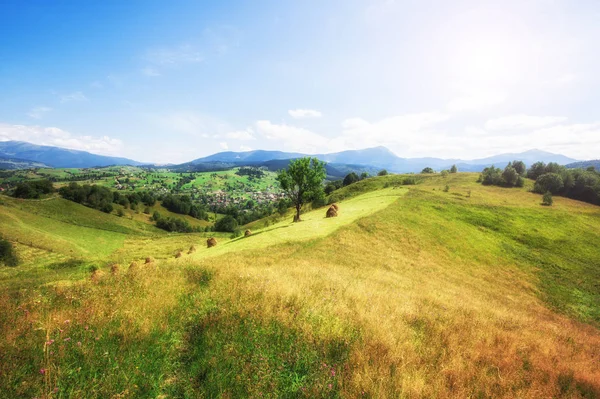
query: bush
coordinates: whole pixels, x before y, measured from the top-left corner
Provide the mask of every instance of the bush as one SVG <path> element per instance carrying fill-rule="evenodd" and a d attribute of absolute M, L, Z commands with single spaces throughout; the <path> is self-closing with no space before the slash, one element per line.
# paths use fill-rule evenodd
<path fill-rule="evenodd" d="M 543 198 L 542 205 L 546 206 L 550 206 L 553 205 L 553 198 L 551 192 L 547 191 L 543 196 Z"/>
<path fill-rule="evenodd" d="M 117 211 L 117 215 L 118 217 L 122 217 L 124 216 L 124 212 L 123 209 L 119 208 Z"/>
<path fill-rule="evenodd" d="M 18 266 L 18 259 L 10 242 L 1 238 L 0 239 L 0 264 L 3 264 L 7 266 Z"/>
<path fill-rule="evenodd" d="M 458 171 L 458 169 L 456 165 L 452 165 L 452 167 L 450 169 L 450 173 L 457 173 Z"/>
<path fill-rule="evenodd" d="M 237 230 L 234 230 L 230 237 L 232 239 L 234 239 L 242 236 L 242 231 L 239 229 L 235 229 Z"/>
<path fill-rule="evenodd" d="M 346 176 L 343 181 L 343 186 L 347 186 L 354 183 L 358 182 L 360 179 L 358 175 L 354 172 L 352 172 L 347 175 Z"/>
<path fill-rule="evenodd" d="M 222 232 L 234 232 L 238 227 L 238 223 L 236 219 L 232 216 L 230 215 L 226 215 L 226 216 L 220 219 L 215 223 L 214 228 L 215 226 L 215 231 Z"/>
<path fill-rule="evenodd" d="M 380 176 L 384 176 L 388 175 L 388 171 L 386 169 L 382 169 L 384 170 L 379 171 L 377 175 Z"/>
<path fill-rule="evenodd" d="M 449 174 L 450 173 L 446 170 L 444 170 L 441 172 L 441 176 L 444 178 L 446 178 Z"/>
<path fill-rule="evenodd" d="M 423 174 L 432 174 L 436 172 L 430 167 L 428 167 L 424 168 L 421 172 Z"/>

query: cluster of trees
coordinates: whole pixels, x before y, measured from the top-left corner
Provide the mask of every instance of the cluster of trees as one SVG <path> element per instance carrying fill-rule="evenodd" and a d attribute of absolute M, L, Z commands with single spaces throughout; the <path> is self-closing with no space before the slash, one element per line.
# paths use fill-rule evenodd
<path fill-rule="evenodd" d="M 350 172 L 352 173 L 347 174 L 344 179 L 339 180 L 331 181 L 326 184 L 324 188 L 324 194 L 329 195 L 336 190 L 349 185 L 368 178 L 371 177 L 369 173 L 364 172 L 359 175 L 354 172 Z M 388 174 L 387 170 L 383 169 L 376 174 L 379 176 L 384 176 Z"/>
<path fill-rule="evenodd" d="M 61 187 L 59 190 L 59 194 L 66 199 L 89 207 L 95 209 L 101 210 L 102 212 L 111 213 L 113 210 L 113 205 L 114 199 L 113 192 L 108 188 L 96 185 L 80 185 L 72 181 L 68 186 Z"/>
<path fill-rule="evenodd" d="M 127 208 L 129 207 L 133 209 L 141 203 L 149 207 L 153 206 L 156 201 L 156 197 L 151 192 L 136 192 L 125 194 L 116 191 L 114 192 L 105 187 L 96 185 L 80 185 L 75 182 L 71 182 L 70 184 L 59 189 L 59 194 L 66 199 L 110 214 L 114 210 L 113 203 L 117 203 Z"/>
<path fill-rule="evenodd" d="M 172 195 L 165 195 L 162 200 L 162 206 L 172 212 L 184 215 L 189 215 L 197 219 L 204 220 L 208 220 L 208 214 L 205 209 L 205 208 L 200 205 L 193 203 L 191 197 L 187 195 L 178 196 Z"/>
<path fill-rule="evenodd" d="M 259 179 L 265 176 L 265 172 L 259 168 L 253 167 L 242 167 L 235 173 L 240 176 L 246 176 L 244 175 L 254 178 Z"/>
<path fill-rule="evenodd" d="M 510 163 L 502 170 L 493 166 L 485 168 L 480 176 L 479 181 L 480 182 L 485 185 L 493 185 L 507 187 L 523 187 L 525 183 L 524 176 L 527 176 L 527 170 L 525 164 L 521 161 L 508 162 Z"/>
<path fill-rule="evenodd" d="M 547 194 L 543 202 L 548 205 L 552 203 L 551 195 L 558 195 L 594 204 L 600 205 L 600 174 L 592 167 L 585 169 L 569 169 L 556 163 L 535 162 L 528 170 L 522 161 L 510 162 L 504 170 L 493 167 L 485 168 L 479 179 L 482 184 L 509 187 L 517 186 L 521 188 L 524 184 L 524 176 L 535 181 L 533 191 L 540 194 Z"/>
<path fill-rule="evenodd" d="M 3 264 L 7 266 L 17 266 L 18 262 L 18 259 L 10 242 L 0 237 L 0 264 Z"/>
<path fill-rule="evenodd" d="M 527 174 L 528 178 L 535 179 L 534 192 L 543 194 L 548 192 L 552 194 L 562 196 L 594 204 L 600 205 L 600 174 L 592 167 L 585 169 L 568 169 L 563 166 L 553 163 L 545 164 L 541 162 L 537 162 L 531 166 Z"/>
<path fill-rule="evenodd" d="M 52 182 L 46 179 L 41 180 L 37 180 L 22 182 L 17 185 L 12 195 L 17 198 L 30 199 L 38 199 L 45 195 L 53 193 L 55 191 Z"/>
<path fill-rule="evenodd" d="M 196 230 L 185 220 L 177 218 L 171 217 L 162 217 L 155 211 L 154 217 L 157 227 L 164 230 L 171 232 L 190 233 Z"/>

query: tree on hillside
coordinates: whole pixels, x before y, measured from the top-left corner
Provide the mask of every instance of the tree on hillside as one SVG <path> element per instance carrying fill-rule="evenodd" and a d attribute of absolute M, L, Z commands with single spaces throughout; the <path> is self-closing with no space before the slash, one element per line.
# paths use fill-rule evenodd
<path fill-rule="evenodd" d="M 545 173 L 545 169 L 546 165 L 542 162 L 535 162 L 530 168 L 527 172 L 527 177 L 530 179 L 535 180 L 540 176 Z"/>
<path fill-rule="evenodd" d="M 559 174 L 555 173 L 547 173 L 538 177 L 534 186 L 534 192 L 542 194 L 546 192 L 549 192 L 553 194 L 558 194 L 562 190 L 564 186 L 564 182 L 562 178 Z"/>
<path fill-rule="evenodd" d="M 323 187 L 323 181 L 326 176 L 325 163 L 320 161 L 316 158 L 305 157 L 291 161 L 287 169 L 279 172 L 277 178 L 282 188 L 291 200 L 296 209 L 296 214 L 294 218 L 294 222 L 300 221 L 300 213 L 302 205 L 315 199 L 322 195 Z"/>
<path fill-rule="evenodd" d="M 457 173 L 458 171 L 458 169 L 456 165 L 454 163 L 450 169 L 450 173 Z"/>
<path fill-rule="evenodd" d="M 527 172 L 526 165 L 521 161 L 514 161 L 513 163 L 512 161 L 512 166 L 520 176 L 525 176 Z"/>
<path fill-rule="evenodd" d="M 383 176 L 388 175 L 388 171 L 385 169 L 382 170 L 378 172 L 378 176 Z"/>
<path fill-rule="evenodd" d="M 423 174 L 432 174 L 436 172 L 430 167 L 428 167 L 424 168 L 421 172 Z"/>
<path fill-rule="evenodd" d="M 361 173 L 360 178 L 360 180 L 362 180 L 370 177 L 370 174 L 366 172 L 362 172 L 364 173 Z"/>
<path fill-rule="evenodd" d="M 502 174 L 502 178 L 505 184 L 510 187 L 517 185 L 517 182 L 519 178 L 519 175 L 515 168 L 509 164 L 505 169 Z"/>
<path fill-rule="evenodd" d="M 358 175 L 354 172 L 352 172 L 345 176 L 345 177 L 343 181 L 343 186 L 347 186 L 354 183 L 358 182 L 360 179 Z"/>
<path fill-rule="evenodd" d="M 0 264 L 3 264 L 7 266 L 17 266 L 18 262 L 18 259 L 13 249 L 12 245 L 9 241 L 5 240 L 0 237 Z"/>

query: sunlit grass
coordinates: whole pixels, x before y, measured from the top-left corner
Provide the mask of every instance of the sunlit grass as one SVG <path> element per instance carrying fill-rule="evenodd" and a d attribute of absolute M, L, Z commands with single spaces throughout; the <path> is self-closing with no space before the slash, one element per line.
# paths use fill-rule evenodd
<path fill-rule="evenodd" d="M 131 235 L 106 257 L 99 248 L 94 262 L 72 263 L 64 254 L 20 245 L 17 249 L 27 265 L 1 271 L 0 300 L 0 397 L 327 397 L 413 398 L 426 397 L 498 397 L 502 398 L 577 397 L 591 398 L 600 396 L 600 324 L 599 250 L 599 207 L 560 198 L 552 208 L 540 206 L 541 197 L 524 190 L 478 186 L 476 174 L 424 177 L 419 185 L 395 189 L 403 176 L 370 179 L 341 192 L 340 217 L 325 220 L 325 207 L 303 214 L 304 221 L 295 225 L 288 219 L 255 231 L 253 236 L 232 240 L 220 235 L 218 247 L 205 249 L 206 234 Z M 115 276 L 110 271 L 110 260 L 120 265 Z M 94 263 L 102 272 L 91 278 Z M 184 249 L 184 256 L 175 260 L 174 252 Z M 144 266 L 145 256 L 155 260 Z M 133 259 L 139 266 L 128 270 Z M 192 244 L 198 250 L 186 254 Z"/>

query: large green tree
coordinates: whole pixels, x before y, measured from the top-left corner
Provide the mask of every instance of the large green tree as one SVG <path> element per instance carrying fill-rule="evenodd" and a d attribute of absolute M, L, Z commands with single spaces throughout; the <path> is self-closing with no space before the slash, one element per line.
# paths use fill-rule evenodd
<path fill-rule="evenodd" d="M 323 195 L 323 181 L 326 176 L 325 163 L 320 161 L 316 158 L 305 157 L 291 161 L 287 169 L 280 171 L 277 177 L 282 189 L 284 190 L 296 208 L 296 214 L 294 218 L 294 222 L 300 221 L 300 213 L 302 205 L 315 199 Z"/>

